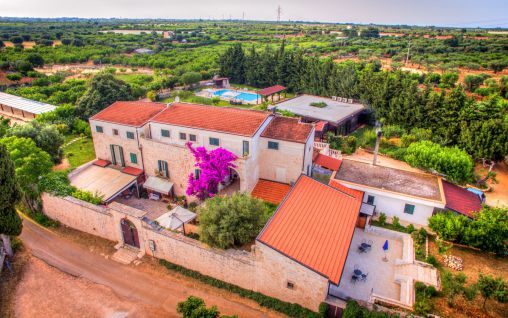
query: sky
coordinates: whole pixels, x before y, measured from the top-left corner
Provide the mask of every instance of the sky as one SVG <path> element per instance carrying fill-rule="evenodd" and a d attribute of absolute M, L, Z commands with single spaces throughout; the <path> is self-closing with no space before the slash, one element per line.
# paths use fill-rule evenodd
<path fill-rule="evenodd" d="M 279 4 L 282 10 L 281 20 L 354 23 L 395 24 L 471 27 L 501 27 L 508 28 L 508 0 L 278 0 L 140 0 L 0 0 L 0 17 L 71 17 L 94 18 L 157 18 L 180 19 L 239 19 L 243 17 L 247 20 L 277 20 L 277 7 Z"/>

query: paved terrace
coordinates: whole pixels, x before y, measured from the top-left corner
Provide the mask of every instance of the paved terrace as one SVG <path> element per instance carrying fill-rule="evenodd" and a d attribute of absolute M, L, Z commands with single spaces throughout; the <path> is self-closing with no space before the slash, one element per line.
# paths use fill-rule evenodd
<path fill-rule="evenodd" d="M 336 175 L 335 179 L 373 188 L 385 190 L 430 200 L 442 201 L 441 183 L 438 177 L 433 175 L 403 170 L 391 168 L 353 160 L 344 159 L 339 170 Z"/>

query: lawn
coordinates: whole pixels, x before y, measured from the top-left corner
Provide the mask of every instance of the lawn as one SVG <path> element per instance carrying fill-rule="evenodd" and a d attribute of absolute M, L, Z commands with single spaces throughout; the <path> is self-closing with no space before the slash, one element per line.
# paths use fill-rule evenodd
<path fill-rule="evenodd" d="M 95 152 L 93 144 L 92 139 L 88 137 L 84 137 L 73 142 L 69 144 L 68 143 L 74 139 L 80 137 L 75 135 L 65 136 L 65 142 L 63 148 L 64 153 L 64 157 L 68 160 L 70 166 L 69 168 L 73 169 L 85 163 L 95 159 Z"/>
<path fill-rule="evenodd" d="M 476 283 L 480 273 L 497 277 L 503 277 L 506 281 L 508 278 L 508 262 L 506 258 L 497 257 L 493 254 L 466 248 L 454 246 L 446 253 L 459 257 L 463 259 L 464 268 L 462 272 L 467 276 L 467 285 Z M 505 317 L 508 310 L 508 304 L 503 304 L 489 299 L 486 306 L 487 312 L 481 310 L 483 301 L 482 296 L 478 295 L 473 301 L 467 301 L 463 296 L 457 296 L 455 306 L 450 308 L 447 304 L 445 297 L 437 297 L 433 299 L 437 314 L 443 317 L 471 318 L 476 317 Z M 434 240 L 429 239 L 429 255 L 435 256 L 439 263 L 443 266 L 443 255 L 439 255 L 437 245 Z M 460 273 L 447 267 L 441 267 L 440 271 L 448 270 L 455 274 Z"/>

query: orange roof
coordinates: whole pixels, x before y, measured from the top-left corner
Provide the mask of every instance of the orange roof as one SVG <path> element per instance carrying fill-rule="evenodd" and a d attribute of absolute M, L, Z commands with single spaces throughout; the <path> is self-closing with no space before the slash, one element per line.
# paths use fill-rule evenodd
<path fill-rule="evenodd" d="M 312 126 L 313 125 L 299 122 L 299 119 L 287 117 L 276 116 L 273 119 L 261 134 L 261 137 L 283 140 L 301 143 L 305 143 L 307 140 L 312 130 Z"/>
<path fill-rule="evenodd" d="M 261 179 L 260 178 L 258 182 L 252 191 L 251 195 L 260 199 L 277 205 L 281 203 L 285 196 L 287 195 L 291 188 L 291 186 L 287 184 L 272 181 Z"/>
<path fill-rule="evenodd" d="M 144 125 L 151 118 L 166 108 L 164 104 L 159 103 L 135 101 L 118 101 L 91 117 L 90 119 L 104 121 L 121 124 L 138 127 Z"/>
<path fill-rule="evenodd" d="M 266 112 L 227 107 L 221 107 L 193 104 L 175 103 L 153 118 L 153 121 L 163 123 L 180 126 L 189 127 L 246 136 L 253 136 L 262 124 L 270 114 Z"/>
<path fill-rule="evenodd" d="M 260 234 L 257 240 L 305 266 L 326 277 L 335 284 L 339 283 L 349 250 L 362 200 L 341 191 L 302 175 Z"/>
<path fill-rule="evenodd" d="M 320 166 L 331 170 L 338 171 L 341 165 L 342 161 L 338 159 L 319 153 L 321 154 L 316 155 L 318 156 L 312 161 L 316 164 Z"/>
<path fill-rule="evenodd" d="M 258 91 L 258 94 L 261 95 L 265 96 L 280 92 L 286 89 L 287 88 L 281 85 L 276 85 L 262 89 Z"/>
<path fill-rule="evenodd" d="M 330 179 L 329 185 L 343 192 L 353 196 L 360 199 L 363 199 L 364 192 L 363 191 L 350 188 L 340 183 L 335 179 Z"/>

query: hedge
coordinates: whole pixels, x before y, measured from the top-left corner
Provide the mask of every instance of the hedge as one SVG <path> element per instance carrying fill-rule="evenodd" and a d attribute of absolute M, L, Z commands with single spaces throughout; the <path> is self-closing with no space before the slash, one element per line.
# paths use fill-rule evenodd
<path fill-rule="evenodd" d="M 160 264 L 171 270 L 175 271 L 184 275 L 198 280 L 206 284 L 237 294 L 242 297 L 256 301 L 259 305 L 285 314 L 291 317 L 308 318 L 321 318 L 325 316 L 303 307 L 298 304 L 285 302 L 275 298 L 267 296 L 263 294 L 249 290 L 240 287 L 211 277 L 175 264 L 165 260 L 159 260 Z M 320 310 L 323 307 L 326 305 L 320 305 Z"/>

